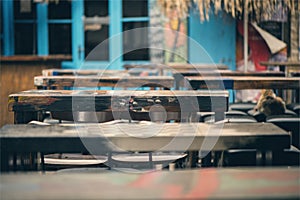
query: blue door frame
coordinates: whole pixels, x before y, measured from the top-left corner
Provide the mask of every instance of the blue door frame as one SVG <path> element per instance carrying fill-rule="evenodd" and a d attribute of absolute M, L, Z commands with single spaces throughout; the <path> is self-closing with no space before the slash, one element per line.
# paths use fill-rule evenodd
<path fill-rule="evenodd" d="M 14 14 L 13 5 L 13 0 L 4 0 L 6 1 L 1 1 L 2 5 L 2 19 L 6 19 L 4 20 L 3 21 L 3 55 L 5 56 L 9 56 L 14 55 L 14 37 L 11 37 L 14 35 L 14 31 L 13 12 Z"/>
<path fill-rule="evenodd" d="M 100 69 L 123 69 L 123 65 L 126 63 L 130 63 L 132 61 L 124 61 L 122 56 L 123 52 L 123 47 L 122 28 L 123 22 L 128 22 L 149 21 L 149 17 L 138 17 L 122 18 L 122 0 L 108 0 L 109 30 L 109 61 L 85 61 L 84 54 L 84 26 L 82 18 L 84 14 L 84 5 L 83 0 L 77 0 L 72 2 L 72 51 L 72 55 L 73 59 L 72 62 L 63 62 L 62 65 L 63 68 L 71 68 Z M 149 63 L 149 61 L 135 61 L 135 63 Z"/>

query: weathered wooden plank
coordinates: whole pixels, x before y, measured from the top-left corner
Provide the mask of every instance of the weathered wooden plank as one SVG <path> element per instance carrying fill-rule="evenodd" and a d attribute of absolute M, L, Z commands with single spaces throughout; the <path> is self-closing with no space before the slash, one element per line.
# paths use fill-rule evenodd
<path fill-rule="evenodd" d="M 216 64 L 198 63 L 193 64 L 183 63 L 170 63 L 166 64 L 143 64 L 131 65 L 127 64 L 123 67 L 127 70 L 135 68 L 153 69 L 168 70 L 182 70 L 191 69 L 210 70 L 216 69 L 223 70 L 227 70 L 228 68 L 229 67 L 223 64 Z"/>
<path fill-rule="evenodd" d="M 30 62 L 38 62 L 36 61 L 42 62 L 46 61 L 49 62 L 53 61 L 54 62 L 60 62 L 64 60 L 71 60 L 72 58 L 72 56 L 70 55 L 51 55 L 45 56 L 27 55 L 17 55 L 13 56 L 0 56 L 0 62 L 25 62 L 23 61 Z"/>
<path fill-rule="evenodd" d="M 278 61 L 269 61 L 265 62 L 260 62 L 261 65 L 268 66 L 281 66 L 285 67 L 286 66 L 295 66 L 300 67 L 300 62 L 298 61 L 288 61 L 284 62 Z"/>
<path fill-rule="evenodd" d="M 262 62 L 259 64 L 266 66 L 279 66 L 281 71 L 285 71 L 285 74 L 287 77 L 291 75 L 292 72 L 299 72 L 300 70 L 300 62 L 298 61 L 287 61 L 283 62 L 269 61 L 267 62 Z"/>
<path fill-rule="evenodd" d="M 150 107 L 157 104 L 163 106 L 167 112 L 196 112 L 200 110 L 204 112 L 207 111 L 216 111 L 225 112 L 228 108 L 228 91 L 216 91 L 212 92 L 206 91 L 164 91 L 160 90 L 138 91 L 125 90 L 105 91 L 86 91 L 64 90 L 31 90 L 9 95 L 9 110 L 16 112 L 26 112 L 30 111 L 34 112 L 39 111 L 61 111 L 66 112 L 71 111 L 112 111 L 145 110 L 149 110 Z"/>
<path fill-rule="evenodd" d="M 42 76 L 67 76 L 65 75 L 72 76 L 112 76 L 123 74 L 128 74 L 128 71 L 126 70 L 96 70 L 74 69 L 45 69 L 47 70 L 42 70 Z"/>
<path fill-rule="evenodd" d="M 173 76 L 175 80 L 175 87 L 177 90 L 180 86 L 184 86 L 183 80 L 184 82 L 184 77 L 193 76 L 207 77 L 212 76 L 216 77 L 229 76 L 245 76 L 264 77 L 284 77 L 285 75 L 285 73 L 284 72 L 274 71 L 254 72 L 245 72 L 226 70 L 213 70 L 209 71 L 197 70 L 177 70 L 173 72 Z"/>
<path fill-rule="evenodd" d="M 299 199 L 300 176 L 298 168 L 261 168 L 236 168 L 232 169 L 220 168 L 201 169 L 193 170 L 163 171 L 158 171 L 150 173 L 134 173 L 110 172 L 99 169 L 92 173 L 74 173 L 46 174 L 34 173 L 2 174 L 0 178 L 1 180 L 1 196 L 5 199 L 64 199 L 159 199 Z"/>
<path fill-rule="evenodd" d="M 73 153 L 86 151 L 86 147 L 94 153 L 106 153 L 111 151 L 118 152 L 126 151 L 135 152 L 160 151 L 196 151 L 201 149 L 208 151 L 220 151 L 231 149 L 243 149 L 274 150 L 282 150 L 290 147 L 290 135 L 285 131 L 270 123 L 234 123 L 216 124 L 194 123 L 167 123 L 163 124 L 155 123 L 140 124 L 125 123 L 119 124 L 78 124 L 42 126 L 30 125 L 7 125 L 2 128 L 0 136 L 1 151 L 8 152 L 17 152 L 21 153 L 32 152 L 43 152 L 47 153 L 56 152 L 73 152 Z M 203 144 L 206 144 L 204 148 Z"/>
<path fill-rule="evenodd" d="M 215 63 L 195 63 L 191 64 L 185 63 L 168 63 L 167 65 L 171 68 L 175 70 L 186 69 L 194 69 L 203 70 L 207 69 L 214 70 L 212 69 L 224 70 L 228 70 L 229 68 L 228 66 L 224 64 Z"/>
<path fill-rule="evenodd" d="M 96 69 L 92 69 L 94 70 L 86 69 L 52 69 L 42 70 L 42 76 L 67 76 L 65 75 L 72 76 L 111 76 L 130 75 L 138 76 L 146 72 L 151 75 L 158 75 L 158 71 L 155 69 L 150 70 L 146 70 L 141 68 L 137 69 L 123 70 L 116 70 Z"/>
<path fill-rule="evenodd" d="M 233 77 L 185 77 L 185 78 L 194 90 L 195 89 L 234 89 L 238 90 L 249 89 L 300 89 L 300 78 L 298 77 L 256 77 L 237 77 L 231 76 Z"/>
<path fill-rule="evenodd" d="M 24 125 L 6 125 L 0 131 L 0 145 L 1 155 L 7 155 L 1 157 L 1 171 L 7 171 L 16 165 L 9 166 L 4 164 L 10 162 L 10 156 L 15 155 L 41 152 L 42 154 L 53 153 L 77 153 L 84 152 L 98 155 L 113 152 L 141 152 L 196 151 L 200 150 L 205 152 L 216 151 L 222 151 L 232 149 L 256 149 L 259 154 L 262 153 L 262 159 L 257 159 L 257 164 L 272 163 L 272 151 L 281 151 L 290 146 L 290 135 L 286 132 L 272 124 L 258 123 L 243 124 L 237 123 L 215 124 L 193 123 L 125 123 L 117 124 L 113 123 L 107 124 L 86 124 L 81 123 L 77 124 L 65 124 L 48 126 Z M 268 153 L 267 157 L 264 155 Z"/>
<path fill-rule="evenodd" d="M 170 89 L 170 88 L 174 87 L 174 81 L 173 77 L 165 76 L 131 76 L 119 74 L 118 76 L 100 76 L 102 75 L 96 76 L 38 76 L 34 78 L 35 86 L 43 88 L 53 88 L 76 87 L 101 87 L 105 86 L 112 87 L 117 87 L 126 88 L 131 87 L 135 88 L 140 87 L 159 87 L 166 88 Z"/>
<path fill-rule="evenodd" d="M 184 77 L 187 76 L 203 76 L 201 77 L 210 76 L 245 76 L 264 77 L 284 77 L 285 75 L 285 73 L 284 72 L 276 71 L 268 71 L 250 72 L 233 71 L 229 70 L 213 70 L 209 71 L 195 70 L 178 70 L 173 72 L 173 76 L 180 76 L 180 75 Z"/>

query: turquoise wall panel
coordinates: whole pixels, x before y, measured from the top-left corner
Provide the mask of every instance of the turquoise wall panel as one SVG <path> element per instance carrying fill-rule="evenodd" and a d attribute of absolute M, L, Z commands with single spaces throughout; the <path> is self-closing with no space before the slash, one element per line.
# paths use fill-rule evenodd
<path fill-rule="evenodd" d="M 47 22 L 48 14 L 48 4 L 42 3 L 44 4 L 41 3 L 37 4 L 37 43 L 38 55 L 41 56 L 45 56 L 49 54 L 49 43 L 48 37 L 49 39 L 48 24 L 48 20 Z"/>
<path fill-rule="evenodd" d="M 6 56 L 10 56 L 14 54 L 14 26 L 13 19 L 14 21 L 13 14 L 13 0 L 4 0 L 6 1 L 1 1 L 0 3 L 2 3 L 2 11 L 0 11 L 2 13 L 0 13 L 3 20 L 3 55 Z"/>
<path fill-rule="evenodd" d="M 213 62 L 218 63 L 223 63 L 227 65 L 232 69 L 235 69 L 235 60 L 236 26 L 235 20 L 230 16 L 224 13 L 220 13 L 217 15 L 211 14 L 209 21 L 201 22 L 198 12 L 194 11 L 190 13 L 189 22 L 189 36 L 194 40 L 201 45 L 211 58 Z M 189 48 L 189 61 L 193 63 L 211 63 L 211 60 L 205 55 L 203 55 L 203 52 L 199 52 L 195 46 L 195 43 L 190 43 Z"/>

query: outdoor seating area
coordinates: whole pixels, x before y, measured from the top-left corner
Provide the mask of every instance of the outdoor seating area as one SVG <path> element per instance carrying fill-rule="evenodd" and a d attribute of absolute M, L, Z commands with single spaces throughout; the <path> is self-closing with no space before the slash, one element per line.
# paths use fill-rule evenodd
<path fill-rule="evenodd" d="M 250 0 L 244 1 L 180 0 L 6 0 L 0 2 L 0 78 L 0 199 L 186 199 L 300 199 L 300 193 L 300 37 L 299 28 L 300 4 L 293 0 Z"/>

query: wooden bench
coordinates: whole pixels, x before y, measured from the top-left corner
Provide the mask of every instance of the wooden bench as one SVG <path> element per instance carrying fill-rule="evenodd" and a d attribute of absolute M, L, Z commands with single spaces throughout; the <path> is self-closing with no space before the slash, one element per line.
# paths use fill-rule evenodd
<path fill-rule="evenodd" d="M 277 62 L 271 61 L 269 62 L 262 62 L 259 64 L 266 66 L 279 66 L 281 71 L 285 72 L 285 76 L 288 77 L 292 77 L 300 73 L 300 63 L 299 61 L 295 61 Z M 293 102 L 293 100 L 294 98 L 296 102 L 299 102 L 300 98 L 299 94 L 299 90 L 294 93 L 290 92 L 292 91 L 287 91 L 286 94 L 286 98 L 287 102 Z"/>
<path fill-rule="evenodd" d="M 185 77 L 187 84 L 190 84 L 193 89 L 219 89 L 217 90 L 224 89 L 244 90 L 247 89 L 292 89 L 299 90 L 300 86 L 300 77 L 295 78 L 287 77 L 255 77 L 251 76 L 243 77 L 233 77 L 235 76 L 229 77 L 202 77 L 196 76 L 198 77 Z"/>
<path fill-rule="evenodd" d="M 152 87 L 160 87 L 165 89 L 169 89 L 174 87 L 174 81 L 173 77 L 165 76 L 134 76 L 124 75 L 120 74 L 119 76 L 108 76 L 104 75 L 104 76 L 98 75 L 100 76 L 35 76 L 34 81 L 35 86 L 39 89 L 62 89 L 75 87 L 76 88 L 82 88 L 91 87 L 95 88 L 100 87 L 108 87 L 129 88 Z"/>
<path fill-rule="evenodd" d="M 114 76 L 119 75 L 117 76 L 124 75 L 142 75 L 140 74 L 146 71 L 144 69 L 119 70 L 101 69 L 45 69 L 47 70 L 42 70 L 42 76 L 88 76 Z M 152 70 L 147 70 L 148 73 L 150 74 L 157 75 L 158 71 L 154 69 Z"/>
<path fill-rule="evenodd" d="M 173 76 L 175 80 L 175 88 L 178 89 L 185 84 L 182 82 L 184 81 L 184 77 L 195 76 L 207 77 L 212 76 L 218 77 L 223 76 L 239 76 L 243 77 L 244 76 L 263 77 L 284 77 L 286 73 L 282 72 L 273 71 L 255 72 L 245 72 L 226 70 L 213 70 L 209 71 L 197 70 L 178 70 L 173 72 Z"/>
<path fill-rule="evenodd" d="M 88 124 L 80 123 L 78 124 L 67 124 L 43 126 L 35 125 L 6 125 L 1 129 L 0 138 L 1 160 L 1 171 L 14 170 L 17 166 L 14 155 L 30 153 L 34 155 L 38 153 L 44 154 L 51 153 L 72 153 L 87 152 L 93 155 L 105 154 L 115 152 L 166 152 L 175 151 L 179 152 L 192 151 L 198 152 L 223 151 L 233 149 L 257 149 L 257 165 L 272 165 L 272 156 L 274 152 L 290 148 L 290 134 L 274 125 L 270 123 L 245 123 L 241 125 L 240 123 L 219 123 L 215 124 L 195 123 L 157 123 L 145 124 L 141 123 L 137 124 L 128 123 L 114 124 Z M 37 162 L 38 166 L 38 159 L 35 158 Z"/>
<path fill-rule="evenodd" d="M 261 65 L 268 66 L 279 66 L 281 71 L 284 71 L 286 76 L 288 77 L 293 72 L 299 72 L 300 70 L 300 62 L 298 61 L 288 61 L 284 62 L 274 61 L 269 61 L 267 62 L 260 62 Z"/>
<path fill-rule="evenodd" d="M 169 63 L 165 64 L 127 64 L 123 66 L 126 70 L 135 69 L 155 69 L 159 70 L 159 74 L 162 75 L 163 75 L 165 71 L 169 71 L 186 70 L 212 70 L 216 69 L 221 70 L 228 70 L 228 66 L 227 66 L 223 64 L 203 63 L 196 63 L 192 64 L 184 63 Z"/>
<path fill-rule="evenodd" d="M 123 74 L 125 75 L 128 74 L 128 71 L 124 70 L 96 70 L 78 69 L 44 69 L 46 70 L 42 70 L 42 76 L 99 76 L 97 75 L 113 76 Z"/>
<path fill-rule="evenodd" d="M 138 91 L 125 90 L 105 91 L 98 90 L 93 91 L 77 90 L 31 90 L 9 95 L 9 110 L 14 112 L 15 123 L 27 123 L 33 120 L 43 120 L 43 113 L 48 111 L 54 113 L 68 113 L 90 112 L 112 112 L 117 116 L 122 117 L 122 113 L 128 114 L 136 114 L 151 110 L 152 106 L 154 106 L 153 112 L 155 112 L 155 106 L 157 106 L 159 110 L 167 113 L 178 112 L 179 114 L 179 120 L 182 119 L 186 120 L 195 117 L 197 111 L 209 112 L 211 111 L 216 112 L 216 120 L 218 121 L 224 119 L 224 112 L 228 110 L 228 91 L 216 91 L 212 92 L 206 91 L 176 91 L 160 90 Z"/>
<path fill-rule="evenodd" d="M 250 76 L 240 77 L 236 76 L 226 77 L 201 77 L 185 77 L 185 83 L 187 88 L 198 89 L 208 89 L 212 90 L 219 89 L 217 90 L 224 89 L 242 90 L 251 89 L 269 89 L 278 90 L 278 95 L 282 97 L 283 95 L 283 90 L 294 90 L 296 94 L 294 100 L 289 98 L 285 101 L 288 103 L 296 101 L 298 103 L 299 99 L 300 77 L 258 77 Z"/>

